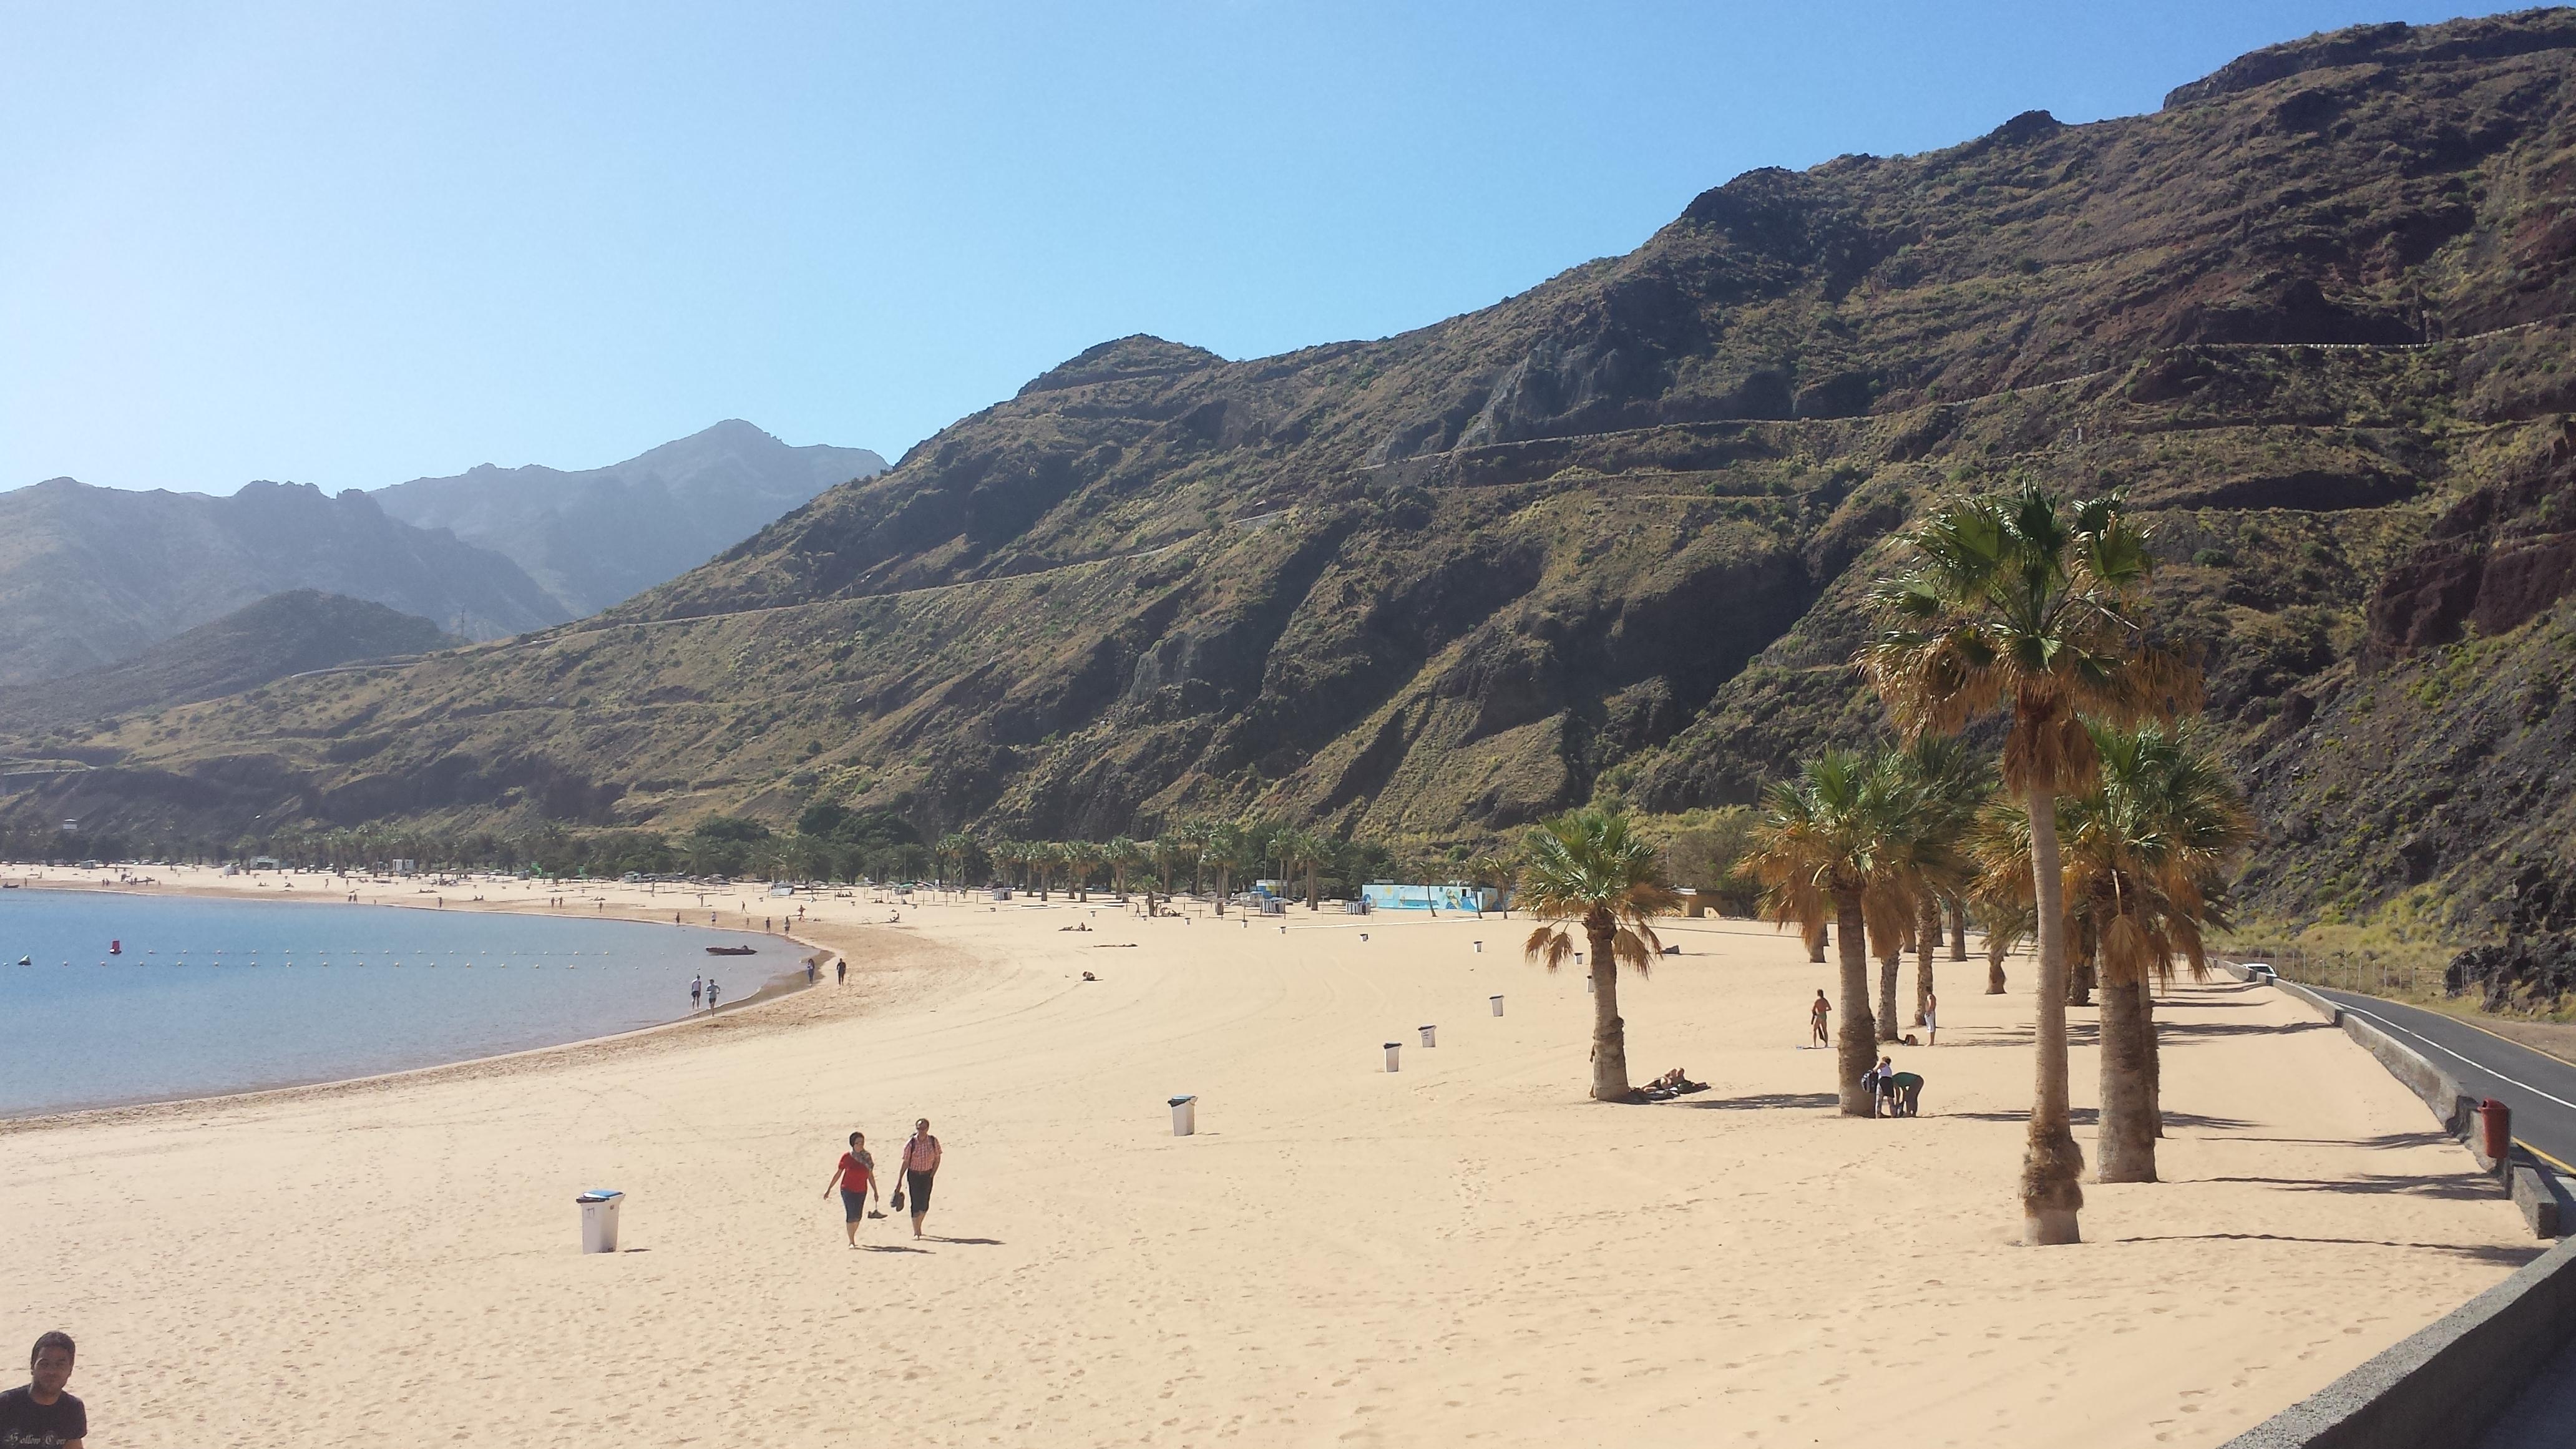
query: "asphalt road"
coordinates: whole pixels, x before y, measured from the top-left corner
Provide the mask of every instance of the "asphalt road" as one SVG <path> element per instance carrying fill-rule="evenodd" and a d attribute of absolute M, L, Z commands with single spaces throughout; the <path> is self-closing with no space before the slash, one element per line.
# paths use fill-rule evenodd
<path fill-rule="evenodd" d="M 2319 995 L 2391 1032 L 2454 1076 L 2466 1092 L 2503 1101 L 2512 1111 L 2512 1131 L 2517 1142 L 2576 1176 L 2566 1165 L 2576 1162 L 2576 1066 L 2442 1014 L 2358 994 L 2312 988 Z M 2562 1449 L 2576 1442 L 2576 1343 L 2571 1343 L 2540 1373 L 2498 1423 L 2481 1436 L 2479 1449 Z"/>
<path fill-rule="evenodd" d="M 2537 1155 L 2553 1159 L 2563 1172 L 2576 1174 L 2576 1115 L 2576 1066 L 2439 1013 L 2363 995 L 2311 987 L 2317 994 L 2387 1030 L 2453 1075 L 2470 1095 L 2495 1098 L 2511 1108 L 2513 1137 Z"/>

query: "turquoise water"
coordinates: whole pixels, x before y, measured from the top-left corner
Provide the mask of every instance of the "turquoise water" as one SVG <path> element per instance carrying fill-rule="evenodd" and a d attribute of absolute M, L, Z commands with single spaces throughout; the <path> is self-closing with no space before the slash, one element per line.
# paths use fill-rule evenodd
<path fill-rule="evenodd" d="M 649 1026 L 688 1014 L 690 979 L 709 973 L 735 1001 L 801 965 L 803 951 L 781 938 L 643 923 L 316 903 L 224 901 L 25 889 L 0 891 L 0 1117 L 332 1080 L 487 1056 Z M 752 957 L 708 957 L 708 944 L 755 944 Z"/>

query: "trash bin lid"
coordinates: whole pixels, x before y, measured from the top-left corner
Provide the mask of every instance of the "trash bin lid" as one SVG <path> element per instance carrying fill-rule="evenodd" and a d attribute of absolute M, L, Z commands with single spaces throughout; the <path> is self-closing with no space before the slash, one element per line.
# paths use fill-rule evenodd
<path fill-rule="evenodd" d="M 591 1203 L 604 1202 L 623 1197 L 623 1192 L 616 1190 L 588 1190 L 576 1198 L 576 1203 Z"/>
<path fill-rule="evenodd" d="M 1180 1095 L 1169 1098 L 1169 1105 L 1176 1107 L 1196 1100 L 1195 1095 Z"/>

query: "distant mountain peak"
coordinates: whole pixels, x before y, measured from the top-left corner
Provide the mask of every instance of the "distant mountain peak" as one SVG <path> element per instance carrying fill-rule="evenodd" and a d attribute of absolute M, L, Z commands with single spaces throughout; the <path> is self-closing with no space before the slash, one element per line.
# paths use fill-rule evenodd
<path fill-rule="evenodd" d="M 387 513 L 419 527 L 448 529 L 459 538 L 509 556 L 574 616 L 589 615 L 706 561 L 834 486 L 883 471 L 886 461 L 874 451 L 818 445 L 794 447 L 745 419 L 729 418 L 606 467 L 575 471 L 537 465 L 507 468 L 485 463 L 453 477 L 413 479 L 370 495 Z"/>

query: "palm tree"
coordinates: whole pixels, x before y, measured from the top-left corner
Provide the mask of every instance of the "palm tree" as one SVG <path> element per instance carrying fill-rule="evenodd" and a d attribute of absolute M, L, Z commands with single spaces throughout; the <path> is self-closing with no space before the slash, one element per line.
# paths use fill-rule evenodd
<path fill-rule="evenodd" d="M 1107 851 L 1101 843 L 1085 840 L 1072 840 L 1064 843 L 1060 849 L 1069 873 L 1069 888 L 1078 891 L 1080 900 L 1087 904 L 1090 885 L 1107 863 Z"/>
<path fill-rule="evenodd" d="M 1313 830 L 1299 830 L 1291 833 L 1290 864 L 1292 871 L 1302 873 L 1306 888 L 1305 892 L 1310 912 L 1319 909 L 1319 870 L 1333 858 L 1337 842 L 1329 835 Z"/>
<path fill-rule="evenodd" d="M 1617 1009 L 1617 967 L 1622 961 L 1642 975 L 1662 948 L 1650 922 L 1679 908 L 1679 897 L 1662 879 L 1659 851 L 1630 832 L 1625 816 L 1589 809 L 1556 816 L 1532 831 L 1525 849 L 1520 901 L 1541 923 L 1526 942 L 1525 956 L 1554 972 L 1575 950 L 1565 926 L 1579 925 L 1590 947 L 1594 1006 L 1591 1098 L 1602 1101 L 1627 1100 L 1631 1094 L 1624 1053 L 1624 1023 Z"/>
<path fill-rule="evenodd" d="M 1202 893 L 1204 883 L 1203 868 L 1206 862 L 1206 852 L 1214 836 L 1215 827 L 1203 820 L 1190 820 L 1182 823 L 1170 833 L 1182 850 L 1181 858 L 1192 867 L 1192 892 L 1194 896 Z"/>
<path fill-rule="evenodd" d="M 1935 986 L 1933 959 L 1941 938 L 1943 906 L 1958 901 L 1971 873 L 1963 850 L 1978 807 L 1993 791 L 1991 775 L 1955 736 L 1922 735 L 1897 757 L 1913 796 L 1917 812 L 1912 823 L 1917 845 L 1919 884 L 1916 892 L 1914 932 L 1917 960 L 1913 1024 L 1921 1026 Z"/>
<path fill-rule="evenodd" d="M 2187 959 L 2195 978 L 2206 976 L 2202 930 L 2226 924 L 2229 874 L 2255 836 L 2251 813 L 2221 764 L 2187 736 L 2153 724 L 2131 731 L 2096 724 L 2091 731 L 2101 765 L 2098 783 L 2065 810 L 2066 895 L 2098 943 L 2101 978 L 2101 1092 L 2098 1179 L 2109 1183 L 2157 1181 L 2154 1143 L 2162 1125 L 2157 1100 L 2158 1054 L 2152 1015 L 2152 987 L 2171 982 L 2175 957 Z"/>
<path fill-rule="evenodd" d="M 1510 860 L 1500 855 L 1488 853 L 1473 858 L 1466 863 L 1465 874 L 1470 883 L 1479 887 L 1490 887 L 1500 892 L 1508 890 L 1516 871 Z M 1506 897 L 1502 906 L 1502 915 L 1507 921 L 1510 903 Z"/>
<path fill-rule="evenodd" d="M 1123 834 L 1114 837 L 1102 847 L 1102 859 L 1110 873 L 1113 892 L 1123 901 L 1128 896 L 1128 881 L 1144 857 L 1144 851 L 1135 840 Z"/>
<path fill-rule="evenodd" d="M 1745 867 L 1764 888 L 1764 910 L 1780 926 L 1795 924 L 1812 943 L 1830 920 L 1840 948 L 1840 992 L 1836 1074 L 1841 1109 L 1846 1115 L 1873 1116 L 1875 1103 L 1862 1084 L 1882 1035 L 1870 1001 L 1868 945 L 1873 937 L 1883 943 L 1900 935 L 1912 895 L 1898 845 L 1910 807 L 1909 793 L 1891 757 L 1831 751 L 1804 764 L 1798 779 L 1774 784 L 1765 795 L 1765 815 L 1748 844 Z"/>
<path fill-rule="evenodd" d="M 1224 915 L 1232 884 L 1238 873 L 1257 869 L 1263 857 L 1262 844 L 1238 824 L 1226 823 L 1210 827 L 1199 857 L 1204 863 L 1216 868 L 1219 882 L 1215 905 L 1215 915 Z"/>
<path fill-rule="evenodd" d="M 2176 658 L 2147 644 L 2139 607 L 2153 561 L 2115 499 L 2088 499 L 2063 512 L 2056 496 L 2027 481 L 2017 494 L 1947 501 L 1903 537 L 1915 559 L 1907 571 L 1881 581 L 1872 596 L 1888 627 L 1860 651 L 1859 662 L 1908 737 L 1955 733 L 1972 718 L 2001 710 L 2010 720 L 2001 760 L 2002 784 L 2023 803 L 2030 824 L 2039 952 L 2034 1097 L 2022 1183 L 2025 1240 L 2038 1244 L 2078 1242 L 2083 1159 L 2069 1127 L 2065 1002 L 2068 962 L 2056 797 L 2089 786 L 2099 768 L 2081 713 L 2127 724 L 2151 716 L 2169 719 L 2197 693 L 2193 673 Z"/>
<path fill-rule="evenodd" d="M 946 872 L 947 880 L 942 884 L 952 884 L 962 880 L 966 861 L 974 854 L 975 844 L 971 836 L 962 831 L 955 831 L 940 837 L 936 847 L 936 853 Z"/>

